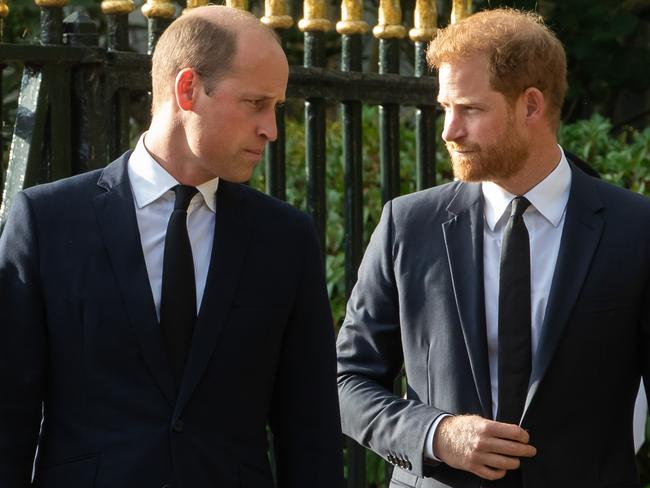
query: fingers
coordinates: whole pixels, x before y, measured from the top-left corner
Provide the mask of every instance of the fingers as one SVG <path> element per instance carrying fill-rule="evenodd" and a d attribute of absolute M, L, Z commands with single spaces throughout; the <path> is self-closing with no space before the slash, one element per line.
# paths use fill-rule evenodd
<path fill-rule="evenodd" d="M 491 436 L 514 441 L 521 443 L 528 444 L 530 439 L 528 432 L 517 425 L 483 419 L 484 423 L 485 433 Z"/>
<path fill-rule="evenodd" d="M 479 466 L 476 471 L 472 472 L 483 479 L 494 481 L 503 478 L 506 474 L 506 470 L 497 469 L 486 466 Z"/>
<path fill-rule="evenodd" d="M 441 421 L 434 436 L 434 451 L 441 460 L 452 467 L 469 471 L 485 479 L 492 480 L 502 478 L 508 470 L 518 469 L 520 465 L 520 458 L 536 456 L 536 449 L 529 444 L 529 434 L 519 426 L 492 421 L 476 416 L 465 416 L 447 417 Z"/>
<path fill-rule="evenodd" d="M 532 457 L 536 455 L 536 449 L 532 446 L 526 443 L 496 437 L 486 436 L 481 436 L 477 442 L 477 448 L 482 452 L 489 452 L 517 458 L 524 457 Z"/>

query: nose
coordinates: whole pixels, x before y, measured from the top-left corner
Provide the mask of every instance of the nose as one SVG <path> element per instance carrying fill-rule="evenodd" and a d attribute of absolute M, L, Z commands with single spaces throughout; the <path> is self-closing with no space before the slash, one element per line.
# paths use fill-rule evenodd
<path fill-rule="evenodd" d="M 275 108 L 273 108 L 264 111 L 261 115 L 258 125 L 257 131 L 258 135 L 265 137 L 269 141 L 275 141 L 277 138 L 277 130 L 276 115 Z"/>
<path fill-rule="evenodd" d="M 450 109 L 445 112 L 444 125 L 442 135 L 443 140 L 446 142 L 452 142 L 461 139 L 465 136 L 465 129 L 462 118 L 454 109 Z"/>

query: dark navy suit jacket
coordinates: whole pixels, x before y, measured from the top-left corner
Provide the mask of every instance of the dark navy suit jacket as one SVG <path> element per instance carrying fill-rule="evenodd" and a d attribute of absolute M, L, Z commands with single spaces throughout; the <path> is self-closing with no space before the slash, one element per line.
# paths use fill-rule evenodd
<path fill-rule="evenodd" d="M 340 487 L 342 482 L 341 439 L 335 377 L 334 336 L 317 240 L 310 218 L 287 205 L 244 186 L 221 181 L 216 196 L 216 221 L 211 264 L 182 383 L 177 396 L 159 329 L 145 265 L 126 168 L 128 153 L 104 169 L 27 190 L 17 196 L 0 243 L 0 487 L 7 488 L 29 487 L 36 445 L 38 449 L 33 485 L 40 488 L 189 488 L 270 487 L 274 485 L 267 449 L 267 422 L 273 432 L 278 487 Z"/>
<path fill-rule="evenodd" d="M 480 185 L 456 182 L 392 200 L 387 204 L 366 252 L 338 340 L 338 371 L 343 431 L 396 465 L 391 487 L 443 488 L 476 488 L 489 485 L 470 473 L 424 462 L 424 443 L 430 425 L 441 413 L 492 415 L 483 290 L 483 202 Z M 530 432 L 530 441 L 538 451 L 534 458 L 523 460 L 522 471 L 525 488 L 638 487 L 632 429 L 632 412 L 641 374 L 650 385 L 650 200 L 591 177 L 572 166 L 572 181 L 560 247 L 521 425 Z M 393 380 L 404 365 L 407 381 L 406 398 L 393 395 Z"/>

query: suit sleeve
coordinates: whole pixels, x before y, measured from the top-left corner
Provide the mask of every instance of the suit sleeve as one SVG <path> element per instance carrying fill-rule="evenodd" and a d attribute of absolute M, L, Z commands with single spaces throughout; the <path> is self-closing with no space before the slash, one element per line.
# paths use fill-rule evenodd
<path fill-rule="evenodd" d="M 343 432 L 389 461 L 397 464 L 418 476 L 423 476 L 426 469 L 424 463 L 425 443 L 429 429 L 437 417 L 444 412 L 421 402 L 402 398 L 393 393 L 393 383 L 403 364 L 399 306 L 399 295 L 393 259 L 393 247 L 394 223 L 392 217 L 392 206 L 390 202 L 384 208 L 381 219 L 371 239 L 360 267 L 358 280 L 349 300 L 345 319 L 337 341 L 338 365 L 338 384 Z M 424 357 L 418 360 L 426 361 Z"/>
<path fill-rule="evenodd" d="M 303 233 L 298 244 L 304 252 L 300 264 L 300 277 L 293 309 L 285 331 L 270 415 L 270 424 L 274 437 L 278 488 L 339 488 L 343 486 L 342 439 L 336 384 L 336 366 L 333 323 L 326 288 L 321 255 L 311 219 L 303 228 Z"/>
<path fill-rule="evenodd" d="M 2 318 L 0 322 L 0 420 L 0 485 L 4 488 L 25 488 L 30 485 L 33 462 L 40 428 L 44 385 L 44 358 L 45 344 L 44 309 L 39 272 L 38 246 L 33 216 L 29 201 L 24 193 L 19 193 L 15 199 L 5 228 L 0 240 L 0 308 Z"/>

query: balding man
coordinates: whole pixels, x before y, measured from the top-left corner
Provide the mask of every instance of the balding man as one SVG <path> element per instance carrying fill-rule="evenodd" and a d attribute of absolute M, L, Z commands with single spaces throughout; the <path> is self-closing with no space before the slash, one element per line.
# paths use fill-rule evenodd
<path fill-rule="evenodd" d="M 153 122 L 135 148 L 102 170 L 33 188 L 18 194 L 0 243 L 0 392 L 0 487 L 76 488 L 109 487 L 123 488 L 334 487 L 342 486 L 341 439 L 335 378 L 334 338 L 318 245 L 310 218 L 289 206 L 241 185 L 260 161 L 266 142 L 276 139 L 275 107 L 284 101 L 288 75 L 287 60 L 273 33 L 250 14 L 220 6 L 201 7 L 173 22 L 160 39 L 153 60 Z M 269 462 L 267 425 L 273 436 L 275 476 Z"/>

